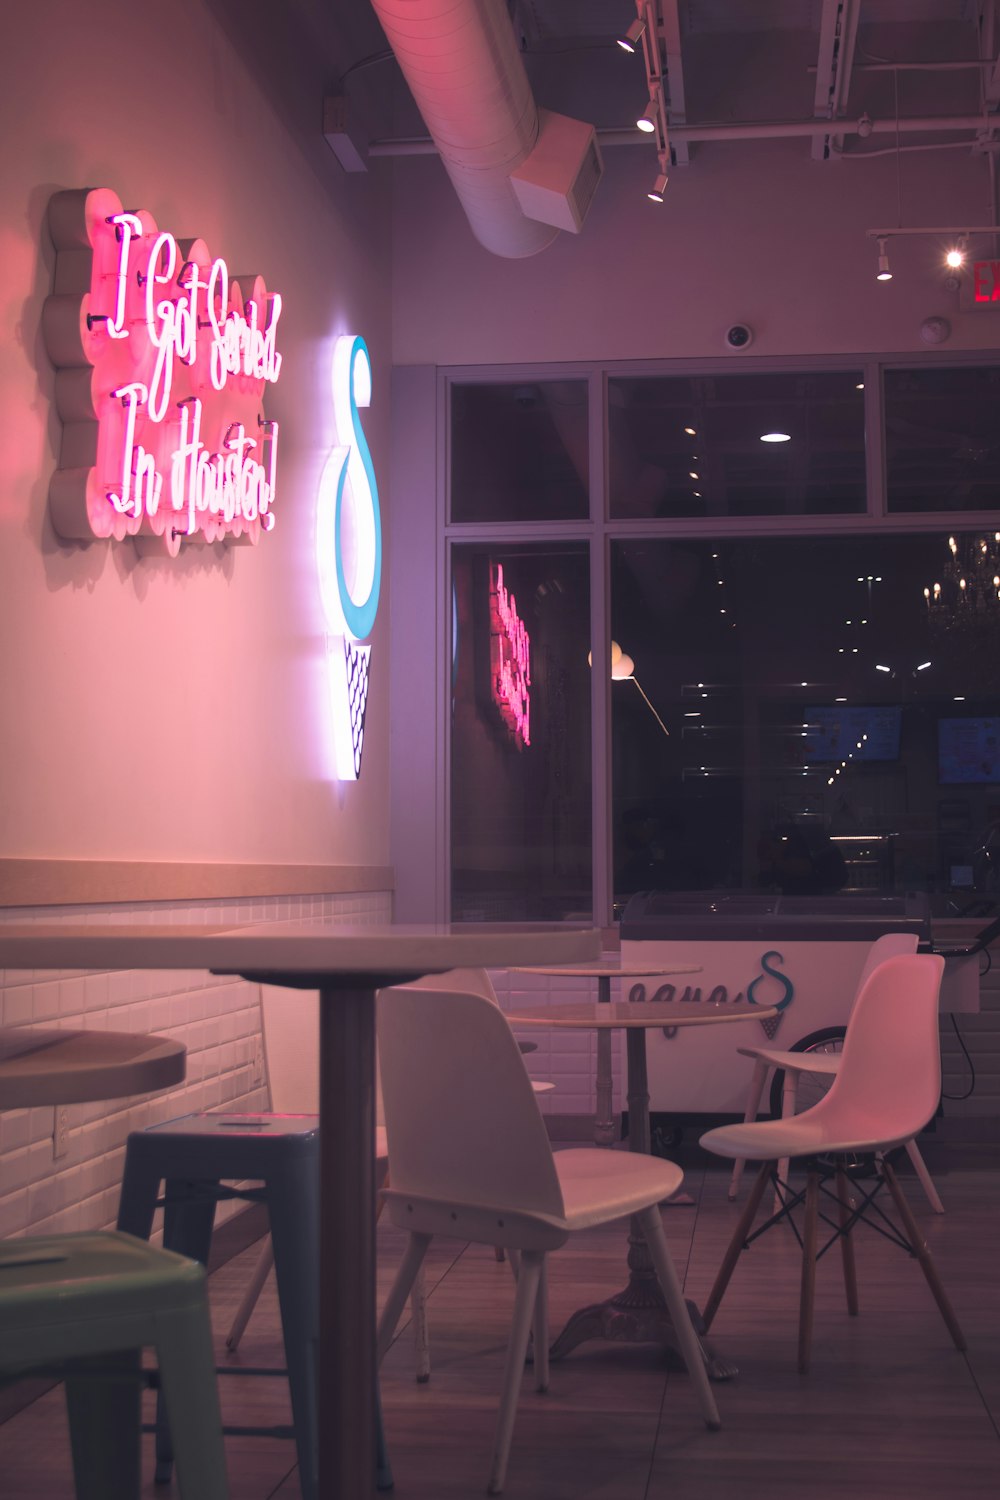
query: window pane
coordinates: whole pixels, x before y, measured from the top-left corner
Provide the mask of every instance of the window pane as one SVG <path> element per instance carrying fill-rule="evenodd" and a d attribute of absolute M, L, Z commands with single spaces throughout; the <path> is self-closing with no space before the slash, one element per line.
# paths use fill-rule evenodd
<path fill-rule="evenodd" d="M 614 378 L 609 381 L 610 509 L 612 517 L 746 516 L 863 513 L 866 507 L 863 376 L 858 371 L 651 378 Z M 762 441 L 772 435 L 784 435 L 786 441 Z"/>
<path fill-rule="evenodd" d="M 634 676 L 612 683 L 615 899 L 641 889 L 742 888 L 796 893 L 928 891 L 942 913 L 1000 899 L 1000 611 L 991 573 L 978 610 L 946 573 L 952 553 L 946 536 L 622 542 L 612 548 L 612 625 L 614 638 L 634 662 Z M 968 579 L 991 534 L 955 537 L 956 551 Z M 942 586 L 938 601 L 923 594 L 937 580 Z M 983 573 L 999 566 L 995 552 L 984 559 Z"/>
<path fill-rule="evenodd" d="M 451 519 L 455 522 L 582 519 L 589 515 L 588 390 L 586 380 L 525 382 L 505 384 L 455 384 L 451 391 Z"/>
<path fill-rule="evenodd" d="M 592 915 L 589 624 L 589 571 L 586 545 L 499 548 L 460 546 L 453 550 L 453 702 L 451 799 L 453 919 L 474 921 L 590 919 Z"/>
<path fill-rule="evenodd" d="M 888 509 L 897 512 L 1000 509 L 1000 439 L 997 428 L 997 411 L 1000 400 L 1000 367 L 965 368 L 927 367 L 919 369 L 886 371 L 884 378 Z"/>

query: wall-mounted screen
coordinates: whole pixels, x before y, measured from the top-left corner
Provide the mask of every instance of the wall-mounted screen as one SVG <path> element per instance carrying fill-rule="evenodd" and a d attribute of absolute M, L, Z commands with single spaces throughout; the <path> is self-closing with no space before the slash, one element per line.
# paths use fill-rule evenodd
<path fill-rule="evenodd" d="M 938 723 L 938 759 L 939 783 L 946 785 L 969 783 L 991 784 L 1000 782 L 1000 717 L 941 718 Z"/>
<path fill-rule="evenodd" d="M 804 759 L 810 762 L 841 761 L 851 759 L 856 762 L 893 761 L 899 756 L 901 711 L 899 706 L 838 705 L 829 706 L 811 706 L 803 709 Z"/>

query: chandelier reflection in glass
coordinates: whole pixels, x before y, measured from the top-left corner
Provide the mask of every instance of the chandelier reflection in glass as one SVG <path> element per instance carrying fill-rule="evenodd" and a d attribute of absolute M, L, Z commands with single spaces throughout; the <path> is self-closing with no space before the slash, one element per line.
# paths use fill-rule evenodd
<path fill-rule="evenodd" d="M 935 631 L 945 634 L 972 636 L 995 630 L 1000 626 L 1000 531 L 987 535 L 949 536 L 947 556 L 939 580 L 923 590 L 928 612 L 928 622 Z"/>

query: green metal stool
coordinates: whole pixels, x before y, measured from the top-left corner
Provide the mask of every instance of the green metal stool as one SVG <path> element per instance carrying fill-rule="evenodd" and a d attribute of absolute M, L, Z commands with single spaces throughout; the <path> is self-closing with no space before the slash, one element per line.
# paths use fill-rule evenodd
<path fill-rule="evenodd" d="M 118 1232 L 95 1232 L 0 1240 L 0 1382 L 45 1372 L 57 1374 L 65 1383 L 77 1500 L 138 1500 L 141 1480 L 140 1448 L 141 1348 L 155 1349 L 161 1392 L 169 1414 L 181 1500 L 228 1500 L 220 1411 L 203 1268 L 191 1260 Z"/>

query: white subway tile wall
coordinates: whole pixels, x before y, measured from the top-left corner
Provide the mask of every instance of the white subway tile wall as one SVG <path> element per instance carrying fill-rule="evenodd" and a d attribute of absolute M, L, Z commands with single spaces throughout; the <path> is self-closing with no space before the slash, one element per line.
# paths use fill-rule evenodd
<path fill-rule="evenodd" d="M 54 1108 L 5 1111 L 0 1096 L 0 1236 L 104 1228 L 115 1225 L 127 1134 L 195 1110 L 222 1108 L 251 1111 L 268 1107 L 261 1046 L 259 986 L 241 979 L 198 971 L 117 971 L 105 972 L 0 970 L 0 1025 L 42 1024 L 162 1034 L 182 1039 L 188 1048 L 187 1077 L 178 1088 L 152 1095 L 66 1106 L 67 1153 L 54 1157 Z M 381 893 L 272 898 L 234 902 L 139 903 L 100 909 L 77 907 L 0 910 L 0 923 L 65 921 L 80 924 L 214 921 L 231 924 L 286 919 L 347 922 L 361 927 L 391 921 L 391 894 Z M 221 1204 L 216 1215 L 220 1223 L 241 1205 Z"/>
<path fill-rule="evenodd" d="M 597 1048 L 597 1033 L 592 1031 L 563 1031 L 532 1027 L 514 1031 L 519 1040 L 535 1042 L 538 1050 L 524 1055 L 530 1077 L 553 1082 L 554 1090 L 537 1096 L 540 1107 L 545 1115 L 592 1117 L 594 1113 Z M 506 1011 L 515 1011 L 520 1006 L 597 1001 L 597 980 L 514 971 L 489 971 L 501 1006 Z M 624 1082 L 624 1032 L 611 1032 L 611 1047 L 613 1086 L 613 1109 L 617 1112 L 623 1108 Z M 612 980 L 611 1000 L 620 999 L 620 981 Z"/>

